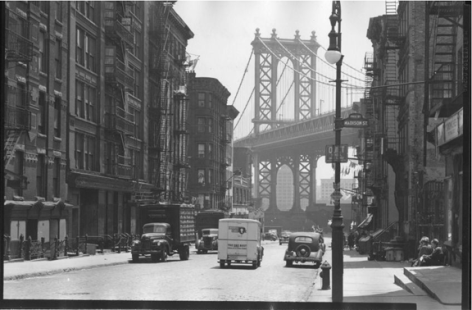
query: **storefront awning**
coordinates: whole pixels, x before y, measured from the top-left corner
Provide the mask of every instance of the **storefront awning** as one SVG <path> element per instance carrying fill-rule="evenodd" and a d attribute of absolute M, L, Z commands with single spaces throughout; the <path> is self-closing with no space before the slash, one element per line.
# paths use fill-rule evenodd
<path fill-rule="evenodd" d="M 373 214 L 369 213 L 366 218 L 367 219 L 365 219 L 359 224 L 357 228 L 361 228 L 360 229 L 367 227 L 371 222 L 373 217 Z"/>

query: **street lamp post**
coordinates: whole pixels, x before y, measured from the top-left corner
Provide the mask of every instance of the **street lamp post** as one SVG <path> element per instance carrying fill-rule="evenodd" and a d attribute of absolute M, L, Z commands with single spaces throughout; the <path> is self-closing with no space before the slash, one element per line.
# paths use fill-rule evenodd
<path fill-rule="evenodd" d="M 334 209 L 331 226 L 332 230 L 332 298 L 333 302 L 343 302 L 343 260 L 344 238 L 343 229 L 344 225 L 340 205 L 340 200 L 342 196 L 340 190 L 340 163 L 338 160 L 335 164 L 335 183 L 333 184 L 334 190 L 332 196 L 334 199 Z M 326 60 L 332 64 L 336 63 L 336 94 L 335 117 L 335 147 L 339 148 L 341 144 L 341 68 L 343 57 L 341 53 L 341 8 L 340 1 L 332 1 L 332 13 L 329 19 L 331 23 L 332 28 L 329 34 L 330 44 L 325 56 Z M 337 34 L 335 30 L 336 22 L 338 26 Z"/>

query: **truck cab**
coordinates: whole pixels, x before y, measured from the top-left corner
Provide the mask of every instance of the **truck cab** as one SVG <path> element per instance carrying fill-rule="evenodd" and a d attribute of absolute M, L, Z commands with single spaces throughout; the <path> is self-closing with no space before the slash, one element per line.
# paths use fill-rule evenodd
<path fill-rule="evenodd" d="M 210 228 L 206 229 L 202 229 L 202 236 L 196 243 L 197 254 L 203 253 L 207 253 L 209 251 L 218 250 L 218 228 Z"/>
<path fill-rule="evenodd" d="M 232 263 L 245 264 L 252 264 L 253 268 L 258 268 L 261 264 L 264 249 L 261 244 L 261 239 L 262 225 L 258 220 L 247 219 L 231 218 L 229 219 L 223 219 L 219 220 L 218 241 L 218 260 L 221 268 L 224 268 L 226 264 L 230 267 Z"/>

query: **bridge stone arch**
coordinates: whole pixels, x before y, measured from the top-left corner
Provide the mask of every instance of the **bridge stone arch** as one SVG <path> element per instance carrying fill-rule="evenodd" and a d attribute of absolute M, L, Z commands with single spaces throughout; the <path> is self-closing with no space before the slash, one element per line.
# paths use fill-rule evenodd
<path fill-rule="evenodd" d="M 316 103 L 316 86 L 315 82 L 316 60 L 316 56 L 317 51 L 320 46 L 316 40 L 315 32 L 313 30 L 310 40 L 301 40 L 297 29 L 294 39 L 281 39 L 277 38 L 276 30 L 273 28 L 271 38 L 261 38 L 258 28 L 256 29 L 255 38 L 252 44 L 255 57 L 255 116 L 253 120 L 254 126 L 254 134 L 259 134 L 260 130 L 273 129 L 283 124 L 283 120 L 277 120 L 277 102 L 283 98 L 277 98 L 277 94 L 278 62 L 282 57 L 286 57 L 291 60 L 294 80 L 294 122 L 311 118 L 315 115 Z"/>

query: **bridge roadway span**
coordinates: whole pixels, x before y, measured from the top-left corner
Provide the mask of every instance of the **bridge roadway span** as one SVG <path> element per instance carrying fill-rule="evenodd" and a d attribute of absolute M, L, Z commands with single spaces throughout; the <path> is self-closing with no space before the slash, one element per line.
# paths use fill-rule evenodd
<path fill-rule="evenodd" d="M 314 152 L 320 155 L 324 155 L 325 146 L 329 144 L 334 144 L 334 113 L 332 113 L 290 124 L 260 132 L 257 136 L 253 134 L 241 139 L 236 140 L 233 145 L 234 148 L 249 148 L 253 152 L 263 153 L 276 151 L 279 155 L 286 152 L 292 152 L 295 147 L 297 151 L 310 153 Z M 342 134 L 341 143 L 352 146 L 358 143 L 358 128 L 342 128 Z M 341 118 L 346 118 L 352 113 L 357 112 L 350 108 L 342 109 Z"/>

